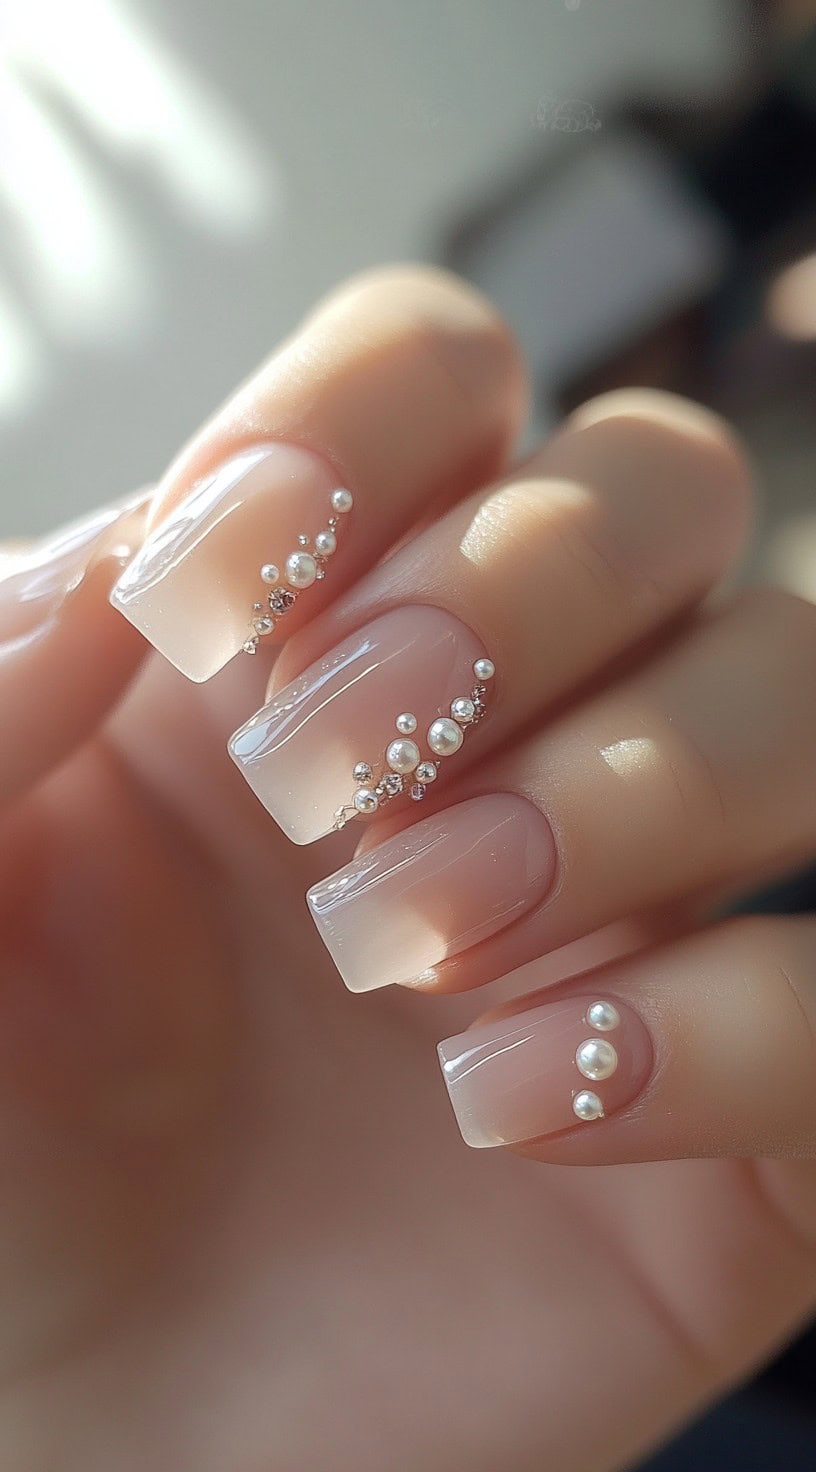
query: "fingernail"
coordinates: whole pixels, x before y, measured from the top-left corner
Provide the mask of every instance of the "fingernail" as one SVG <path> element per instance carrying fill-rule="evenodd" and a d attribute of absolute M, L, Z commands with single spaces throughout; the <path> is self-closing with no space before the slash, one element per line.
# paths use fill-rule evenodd
<path fill-rule="evenodd" d="M 210 678 L 242 649 L 254 654 L 259 642 L 283 626 L 296 601 L 330 573 L 333 558 L 346 534 L 353 497 L 319 456 L 299 446 L 275 443 L 245 448 L 200 482 L 155 526 L 113 590 L 110 600 L 174 666 L 196 683 Z"/>
<path fill-rule="evenodd" d="M 231 737 L 229 751 L 259 799 L 295 843 L 306 844 L 345 824 L 353 816 L 372 816 L 393 801 L 421 803 L 432 783 L 445 780 L 471 730 L 491 710 L 494 667 L 474 633 L 448 613 L 425 605 L 392 610 L 353 634 L 281 692 Z"/>
<path fill-rule="evenodd" d="M 4 559 L 0 573 L 0 646 L 19 646 L 20 641 L 38 631 L 57 614 L 61 606 L 82 582 L 90 565 L 105 553 L 121 562 L 130 557 L 141 536 L 141 519 L 152 494 L 151 490 L 142 490 L 120 501 L 95 510 Z"/>
<path fill-rule="evenodd" d="M 526 1141 L 576 1128 L 594 1127 L 634 1101 L 643 1088 L 654 1065 L 651 1038 L 642 1020 L 629 1007 L 603 993 L 565 998 L 474 1027 L 441 1043 L 438 1049 L 442 1070 L 459 1127 L 466 1143 L 475 1148 L 487 1148 Z"/>
<path fill-rule="evenodd" d="M 556 864 L 555 843 L 544 815 L 523 798 L 499 793 L 468 800 L 436 814 L 386 840 L 311 889 L 306 897 L 317 928 L 349 990 L 360 992 L 420 978 L 440 962 L 499 932 L 543 899 L 552 885 Z"/>

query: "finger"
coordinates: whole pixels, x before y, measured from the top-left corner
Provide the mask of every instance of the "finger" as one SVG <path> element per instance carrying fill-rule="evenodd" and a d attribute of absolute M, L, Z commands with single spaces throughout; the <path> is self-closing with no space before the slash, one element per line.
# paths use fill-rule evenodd
<path fill-rule="evenodd" d="M 141 541 L 151 492 L 145 491 L 98 511 L 4 559 L 0 576 L 0 806 L 4 806 L 82 743 L 100 723 L 136 671 L 145 648 L 133 631 L 112 611 L 108 599 L 111 584 Z"/>
<path fill-rule="evenodd" d="M 455 1112 L 466 1141 L 477 1147 L 528 1142 L 528 1154 L 565 1163 L 606 1163 L 706 1156 L 816 1158 L 816 917 L 763 917 L 731 921 L 676 943 L 586 974 L 566 987 L 524 997 L 440 1045 L 440 1057 Z M 521 985 L 535 984 L 535 962 L 517 974 Z"/>
<path fill-rule="evenodd" d="M 310 893 L 313 914 L 347 984 L 359 991 L 426 973 L 441 991 L 468 988 L 501 976 L 532 958 L 625 917 L 667 906 L 748 869 L 798 863 L 810 856 L 816 832 L 816 792 L 812 778 L 816 723 L 816 687 L 812 678 L 816 607 L 784 594 L 755 592 L 702 619 L 661 656 L 458 783 L 451 806 L 385 840 Z"/>
<path fill-rule="evenodd" d="M 377 561 L 430 506 L 445 506 L 500 469 L 518 427 L 525 402 L 523 374 L 516 350 L 497 315 L 474 290 L 439 272 L 418 269 L 378 272 L 350 283 L 327 300 L 193 440 L 162 482 L 146 544 L 115 587 L 112 600 L 163 655 L 194 681 L 207 680 L 244 646 L 252 653 L 261 637 L 272 643 L 303 624 Z"/>
<path fill-rule="evenodd" d="M 558 700 L 701 596 L 721 574 L 744 537 L 749 501 L 745 463 L 720 424 L 709 415 L 664 396 L 613 396 L 588 407 L 517 477 L 456 507 L 442 522 L 402 548 L 288 649 L 274 678 L 276 692 L 267 706 L 234 735 L 230 750 L 254 790 L 294 842 L 310 842 L 356 811 L 380 814 L 395 794 L 404 812 L 431 791 L 437 799 L 451 773 L 503 742 L 536 712 Z M 483 712 L 491 716 L 476 731 L 468 729 Z M 361 764 L 357 791 L 351 774 Z M 463 749 L 454 766 L 444 760 Z"/>

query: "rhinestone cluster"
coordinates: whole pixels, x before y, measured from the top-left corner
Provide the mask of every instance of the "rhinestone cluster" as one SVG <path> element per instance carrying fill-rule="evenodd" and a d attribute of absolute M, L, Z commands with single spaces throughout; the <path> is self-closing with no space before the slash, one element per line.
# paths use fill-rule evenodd
<path fill-rule="evenodd" d="M 360 761 L 353 767 L 352 776 L 356 789 L 350 803 L 338 809 L 334 815 L 334 828 L 341 829 L 352 817 L 372 815 L 396 797 L 407 793 L 414 802 L 422 801 L 438 775 L 442 759 L 454 755 L 462 746 L 467 730 L 479 723 L 487 713 L 487 687 L 495 672 L 494 662 L 483 656 L 473 664 L 474 684 L 468 696 L 457 697 L 451 702 L 449 715 L 436 717 L 427 728 L 426 739 L 431 755 L 424 757 L 415 736 L 419 722 L 412 712 L 404 712 L 397 716 L 395 723 L 397 735 L 387 746 L 383 758 L 377 767 L 366 761 Z"/>
<path fill-rule="evenodd" d="M 606 1080 L 614 1074 L 618 1066 L 618 1054 L 612 1042 L 604 1037 L 592 1036 L 579 1044 L 575 1056 L 575 1063 L 579 1072 L 585 1079 L 595 1082 Z M 591 1004 L 586 1013 L 586 1021 L 596 1034 L 614 1031 L 620 1024 L 619 1010 L 609 1001 L 600 1000 Z M 594 1090 L 582 1088 L 574 1093 L 572 1102 L 573 1112 L 580 1121 L 589 1122 L 604 1118 L 604 1110 L 601 1098 Z"/>
<path fill-rule="evenodd" d="M 325 527 L 316 534 L 313 540 L 305 532 L 298 535 L 298 548 L 287 556 L 282 574 L 277 564 L 269 562 L 262 565 L 259 574 L 261 582 L 270 589 L 264 601 L 257 601 L 252 605 L 251 634 L 243 645 L 244 652 L 252 655 L 256 653 L 260 639 L 272 632 L 280 618 L 286 615 L 293 606 L 300 593 L 325 577 L 327 561 L 337 549 L 337 535 L 341 517 L 351 511 L 353 503 L 352 493 L 344 487 L 337 487 L 330 495 L 331 514 Z"/>

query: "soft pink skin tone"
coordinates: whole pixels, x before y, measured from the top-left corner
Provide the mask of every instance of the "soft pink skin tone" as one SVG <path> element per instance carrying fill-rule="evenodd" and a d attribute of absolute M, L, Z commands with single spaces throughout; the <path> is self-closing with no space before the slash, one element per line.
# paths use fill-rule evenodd
<path fill-rule="evenodd" d="M 439 1058 L 458 1124 L 465 1142 L 473 1148 L 490 1148 L 553 1135 L 572 1128 L 598 1129 L 603 1119 L 583 1121 L 573 1111 L 573 1098 L 582 1091 L 591 1091 L 601 1099 L 605 1118 L 629 1105 L 643 1089 L 654 1064 L 651 1037 L 639 1016 L 615 997 L 591 995 L 572 996 L 480 1024 L 439 1044 Z M 576 1064 L 576 1053 L 582 1042 L 600 1038 L 612 1044 L 619 1058 L 614 1072 L 607 1079 L 595 1081 L 584 1076 Z M 587 1012 L 593 1001 L 612 1001 L 620 1014 L 620 1023 L 610 1031 L 598 1031 L 587 1022 Z"/>
<path fill-rule="evenodd" d="M 449 613 L 424 605 L 393 609 L 349 636 L 277 695 L 230 738 L 229 750 L 250 786 L 291 840 L 304 845 L 331 831 L 336 809 L 350 802 L 356 789 L 352 774 L 355 764 L 364 760 L 376 768 L 390 742 L 400 737 L 394 722 L 402 712 L 413 712 L 419 723 L 412 737 L 424 758 L 433 756 L 426 742 L 427 727 L 439 716 L 448 716 L 451 700 L 469 694 L 474 684 L 473 663 L 486 652 L 474 633 Z M 443 762 L 435 784 L 445 781 L 449 763 L 455 771 L 457 752 Z M 392 804 L 405 803 L 410 798 L 398 798 Z"/>
<path fill-rule="evenodd" d="M 313 539 L 333 513 L 329 496 L 341 483 L 324 459 L 303 448 L 289 444 L 269 443 L 244 448 L 196 485 L 162 517 L 111 592 L 111 601 L 167 659 L 190 679 L 199 683 L 210 678 L 238 653 L 252 633 L 252 604 L 264 600 L 269 591 L 259 576 L 260 567 L 269 561 L 279 567 L 283 586 L 286 557 L 299 549 L 298 536 L 303 532 Z M 339 517 L 337 557 L 347 530 L 348 515 Z"/>
<path fill-rule="evenodd" d="M 523 798 L 502 794 L 479 797 L 444 810 L 392 836 L 311 889 L 307 897 L 317 928 L 350 991 L 361 992 L 414 979 L 446 958 L 459 953 L 503 929 L 543 899 L 553 882 L 557 856 L 551 831 L 543 815 Z"/>

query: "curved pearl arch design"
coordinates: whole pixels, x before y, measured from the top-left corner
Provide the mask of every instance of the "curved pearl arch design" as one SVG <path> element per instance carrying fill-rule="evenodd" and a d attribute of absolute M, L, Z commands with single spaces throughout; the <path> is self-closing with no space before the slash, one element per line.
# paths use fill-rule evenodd
<path fill-rule="evenodd" d="M 326 527 L 318 531 L 313 541 L 307 533 L 300 533 L 297 538 L 298 548 L 287 555 L 282 576 L 278 565 L 272 562 L 263 563 L 259 571 L 260 581 L 272 589 L 264 602 L 255 602 L 252 607 L 252 632 L 243 645 L 243 652 L 252 655 L 256 653 L 260 638 L 272 632 L 280 618 L 290 611 L 300 593 L 325 577 L 327 561 L 337 549 L 337 533 L 341 518 L 349 513 L 353 505 L 353 495 L 346 487 L 337 487 L 330 494 L 329 501 L 332 514 L 328 517 Z M 368 811 L 356 803 L 356 811 Z"/>
<path fill-rule="evenodd" d="M 575 1054 L 575 1066 L 582 1077 L 593 1082 L 601 1082 L 613 1076 L 618 1066 L 618 1054 L 612 1042 L 606 1037 L 596 1035 L 586 1039 L 579 1044 Z M 594 1002 L 587 1008 L 586 1021 L 596 1034 L 611 1032 L 620 1025 L 620 1013 L 612 1002 L 602 999 Z M 591 1122 L 605 1117 L 602 1097 L 592 1089 L 580 1088 L 573 1094 L 572 1107 L 576 1118 L 583 1122 Z"/>
<path fill-rule="evenodd" d="M 450 705 L 450 715 L 437 716 L 429 724 L 425 737 L 431 756 L 423 756 L 418 742 L 413 738 L 419 723 L 414 712 L 402 712 L 395 718 L 395 728 L 401 734 L 386 747 L 381 775 L 373 786 L 374 768 L 370 762 L 358 761 L 351 772 L 358 789 L 349 803 L 337 809 L 334 815 L 334 828 L 340 830 L 354 815 L 369 815 L 406 790 L 407 779 L 413 778 L 408 791 L 412 801 L 423 801 L 430 785 L 436 780 L 442 763 L 461 748 L 468 730 L 479 723 L 487 713 L 487 682 L 493 678 L 495 666 L 485 655 L 473 663 L 474 685 L 469 694 L 455 698 Z"/>

